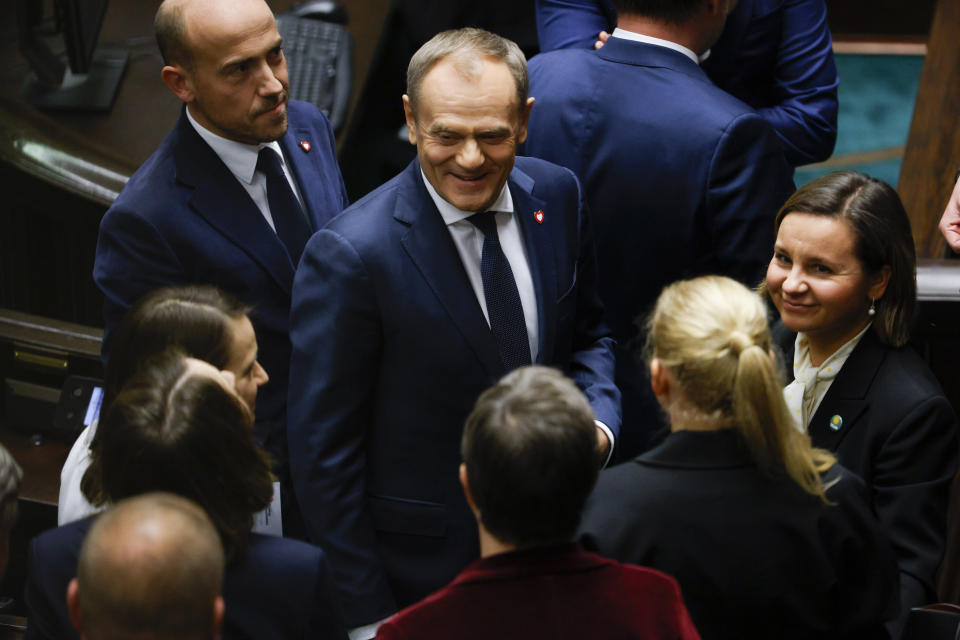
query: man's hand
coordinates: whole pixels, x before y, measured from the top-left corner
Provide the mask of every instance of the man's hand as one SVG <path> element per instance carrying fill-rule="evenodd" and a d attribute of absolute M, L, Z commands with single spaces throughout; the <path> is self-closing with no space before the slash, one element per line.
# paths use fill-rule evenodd
<path fill-rule="evenodd" d="M 605 31 L 601 31 L 598 35 L 598 40 L 594 44 L 594 48 L 598 50 L 604 45 L 611 35 Z"/>
<path fill-rule="evenodd" d="M 596 427 L 597 437 L 597 450 L 601 465 L 606 463 L 610 452 L 611 443 L 605 431 L 601 427 Z"/>
<path fill-rule="evenodd" d="M 954 252 L 960 252 L 960 179 L 958 179 L 949 201 L 943 213 L 939 223 L 939 229 L 948 244 Z"/>

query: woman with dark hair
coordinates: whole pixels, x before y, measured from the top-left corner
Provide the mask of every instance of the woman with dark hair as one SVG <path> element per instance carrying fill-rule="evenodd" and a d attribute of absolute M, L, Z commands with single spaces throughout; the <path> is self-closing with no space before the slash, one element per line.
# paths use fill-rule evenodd
<path fill-rule="evenodd" d="M 226 612 L 223 628 L 223 638 L 346 638 L 334 600 L 330 571 L 325 554 L 318 548 L 300 541 L 251 533 L 254 515 L 269 505 L 273 494 L 269 459 L 252 439 L 253 414 L 234 389 L 234 375 L 171 348 L 145 362 L 116 392 L 101 419 L 98 436 L 101 458 L 97 468 L 105 501 L 112 503 L 137 495 L 159 491 L 173 493 L 194 501 L 208 513 L 222 540 L 227 559 L 223 590 Z M 78 638 L 69 621 L 63 594 L 75 572 L 78 552 L 93 519 L 88 518 L 48 531 L 35 539 L 30 550 L 26 594 L 29 626 L 25 638 Z"/>
<path fill-rule="evenodd" d="M 676 577 L 694 623 L 704 640 L 863 638 L 873 640 L 886 637 L 882 622 L 893 616 L 896 605 L 896 568 L 891 550 L 870 509 L 867 489 L 861 480 L 838 465 L 832 453 L 812 446 L 808 437 L 795 428 L 782 395 L 782 383 L 772 351 L 765 305 L 756 293 L 727 277 L 707 276 L 670 285 L 660 294 L 646 331 L 651 385 L 670 422 L 671 432 L 663 443 L 631 461 L 602 472 L 583 518 L 580 538 L 585 547 L 622 562 L 650 566 Z"/>
<path fill-rule="evenodd" d="M 226 293 L 210 285 L 185 285 L 154 290 L 136 303 L 122 319 L 113 338 L 113 346 L 105 374 L 105 390 L 102 414 L 106 411 L 119 389 L 145 360 L 171 346 L 178 347 L 187 354 L 210 363 L 217 368 L 233 372 L 237 392 L 252 412 L 256 402 L 257 388 L 268 381 L 268 376 L 257 360 L 257 342 L 251 322 L 247 316 L 250 309 Z M 99 453 L 96 422 L 78 436 L 63 467 L 58 508 L 58 523 L 63 524 L 82 518 L 98 510 L 90 503 L 103 504 L 103 494 L 99 484 Z M 91 465 L 95 470 L 87 473 Z"/>
<path fill-rule="evenodd" d="M 894 632 L 912 607 L 936 601 L 935 576 L 944 551 L 948 488 L 958 466 L 958 431 L 954 412 L 926 363 L 907 345 L 916 302 L 915 253 L 909 220 L 897 193 L 889 185 L 859 173 L 846 171 L 829 174 L 802 187 L 783 205 L 776 218 L 776 243 L 763 288 L 778 309 L 783 326 L 791 332 L 784 341 L 790 381 L 783 392 L 799 429 L 809 434 L 814 445 L 832 451 L 843 465 L 861 476 L 871 490 L 873 505 L 895 549 L 900 571 L 901 616 Z"/>

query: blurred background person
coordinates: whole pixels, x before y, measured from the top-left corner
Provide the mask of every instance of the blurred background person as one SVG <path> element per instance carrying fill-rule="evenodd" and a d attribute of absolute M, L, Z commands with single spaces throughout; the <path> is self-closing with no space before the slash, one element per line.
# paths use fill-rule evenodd
<path fill-rule="evenodd" d="M 273 494 L 269 460 L 253 441 L 253 414 L 233 388 L 234 375 L 170 348 L 146 362 L 119 391 L 106 410 L 98 428 L 100 462 L 87 473 L 98 472 L 87 495 L 95 507 L 152 491 L 165 491 L 193 500 L 207 512 L 219 532 L 227 558 L 223 594 L 227 607 L 223 628 L 223 638 L 342 638 L 346 636 L 334 602 L 327 558 L 321 549 L 299 541 L 250 533 L 254 515 L 269 504 Z M 41 534 L 31 544 L 26 592 L 28 623 L 26 638 L 76 638 L 67 616 L 63 595 L 75 574 L 77 553 L 93 521 L 87 518 Z"/>
<path fill-rule="evenodd" d="M 18 517 L 18 498 L 20 485 L 23 477 L 23 472 L 21 468 L 7 449 L 0 444 L 0 578 L 2 578 L 6 570 L 9 557 L 10 537 Z"/>
<path fill-rule="evenodd" d="M 384 640 L 457 637 L 462 640 L 619 638 L 624 639 L 698 639 L 675 580 L 655 570 L 621 564 L 583 551 L 573 540 L 586 498 L 594 485 L 601 460 L 597 458 L 592 408 L 573 382 L 554 369 L 532 365 L 511 372 L 480 396 L 464 427 L 459 479 L 478 526 L 482 557 L 463 570 L 451 584 L 389 619 L 379 629 L 377 637 Z"/>
<path fill-rule="evenodd" d="M 956 415 L 928 366 L 908 345 L 916 301 L 916 256 L 909 220 L 898 195 L 888 184 L 853 171 L 831 173 L 802 187 L 781 207 L 776 220 L 777 237 L 764 288 L 776 307 L 785 330 L 779 339 L 786 355 L 789 383 L 783 392 L 798 427 L 808 433 L 814 445 L 834 452 L 841 464 L 860 476 L 871 490 L 872 503 L 897 554 L 900 573 L 900 619 L 890 628 L 896 637 L 910 608 L 936 601 L 935 576 L 944 552 L 948 489 L 960 462 Z"/>
<path fill-rule="evenodd" d="M 679 279 L 708 274 L 724 274 L 752 286 L 761 280 L 769 259 L 774 213 L 795 188 L 791 169 L 771 128 L 750 106 L 715 86 L 697 63 L 722 33 L 732 4 L 721 0 L 612 0 L 618 10 L 617 29 L 600 51 L 573 49 L 541 54 L 530 61 L 530 94 L 537 100 L 530 114 L 525 153 L 569 168 L 581 179 L 585 199 L 593 218 L 597 249 L 598 287 L 616 343 L 616 382 L 622 393 L 623 429 L 616 450 L 617 460 L 629 459 L 656 444 L 667 432 L 643 365 L 635 360 L 636 344 L 644 341 L 634 319 L 647 315 L 664 286 Z"/>
<path fill-rule="evenodd" d="M 960 252 L 960 173 L 959 171 L 956 184 L 939 223 L 939 228 L 945 240 L 950 248 L 955 252 Z"/>
<path fill-rule="evenodd" d="M 708 276 L 669 285 L 659 298 L 648 324 L 648 351 L 651 385 L 670 420 L 671 433 L 661 445 L 633 460 L 602 473 L 585 513 L 580 537 L 585 547 L 621 561 L 647 565 L 676 577 L 695 624 L 704 639 L 886 638 L 883 622 L 896 614 L 896 566 L 893 554 L 870 508 L 868 491 L 861 480 L 838 465 L 830 452 L 812 447 L 808 436 L 795 428 L 784 401 L 767 322 L 767 311 L 759 295 L 727 277 Z"/>
<path fill-rule="evenodd" d="M 838 101 L 837 92 L 839 81 L 832 48 L 832 39 L 827 20 L 827 9 L 825 0 L 734 0 L 727 22 L 719 39 L 701 61 L 704 70 L 714 84 L 753 107 L 775 130 L 790 165 L 797 166 L 826 160 L 833 152 L 837 134 Z M 536 0 L 537 28 L 542 52 L 563 48 L 591 48 L 604 41 L 617 22 L 617 10 L 614 0 Z M 674 3 L 658 3 L 665 7 Z"/>
<path fill-rule="evenodd" d="M 218 638 L 224 613 L 224 603 L 221 593 L 224 565 L 224 552 L 217 532 L 206 513 L 192 502 L 171 494 L 151 493 L 120 501 L 93 524 L 81 547 L 76 578 L 70 582 L 66 596 L 70 618 L 84 640 L 113 640 L 119 638 L 150 640 L 211 640 Z"/>

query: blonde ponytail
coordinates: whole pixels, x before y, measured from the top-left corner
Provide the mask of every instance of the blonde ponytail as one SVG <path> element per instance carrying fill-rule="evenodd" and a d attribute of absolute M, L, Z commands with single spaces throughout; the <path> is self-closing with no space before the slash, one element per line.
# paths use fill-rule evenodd
<path fill-rule="evenodd" d="M 717 275 L 673 283 L 662 291 L 648 325 L 648 354 L 660 360 L 683 390 L 683 396 L 696 412 L 712 420 L 724 416 L 739 431 L 760 471 L 769 476 L 787 475 L 805 491 L 827 502 L 821 474 L 836 462 L 832 453 L 812 447 L 808 436 L 795 429 L 782 395 L 782 380 L 770 352 L 771 343 L 764 306 L 757 295 L 732 279 Z"/>

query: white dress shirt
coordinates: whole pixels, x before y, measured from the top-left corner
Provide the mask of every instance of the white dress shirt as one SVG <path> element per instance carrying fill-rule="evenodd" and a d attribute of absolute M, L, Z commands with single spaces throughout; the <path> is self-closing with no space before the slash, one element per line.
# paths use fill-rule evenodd
<path fill-rule="evenodd" d="M 622 29 L 617 27 L 610 36 L 618 38 L 660 46 L 672 49 L 685 55 L 698 65 L 709 57 L 710 53 L 709 49 L 701 56 L 697 56 L 697 54 L 690 49 L 682 45 L 666 40 Z"/>
<path fill-rule="evenodd" d="M 810 354 L 808 339 L 803 333 L 798 333 L 795 342 L 793 372 L 795 379 L 784 387 L 784 398 L 799 430 L 806 432 L 812 419 L 833 382 L 852 352 L 863 336 L 872 327 L 872 321 L 855 336 L 829 356 L 817 367 L 813 366 Z"/>
<path fill-rule="evenodd" d="M 269 207 L 267 194 L 266 175 L 256 171 L 258 156 L 261 149 L 268 146 L 278 154 L 285 175 L 302 207 L 304 203 L 296 181 L 277 141 L 252 145 L 242 143 L 227 139 L 209 131 L 195 120 L 187 107 L 186 112 L 188 120 L 203 140 L 208 144 L 248 193 L 271 228 L 276 231 L 275 225 Z"/>
<path fill-rule="evenodd" d="M 487 210 L 496 211 L 497 230 L 501 247 L 511 267 L 520 298 L 528 336 L 532 363 L 536 362 L 539 346 L 538 307 L 525 246 L 518 223 L 514 215 L 514 205 L 509 189 L 505 183 L 497 199 Z M 421 175 L 429 195 L 437 207 L 452 238 L 483 314 L 489 327 L 489 316 L 486 304 L 480 265 L 485 234 L 467 219 L 475 213 L 459 210 L 439 195 L 421 170 Z"/>
<path fill-rule="evenodd" d="M 496 211 L 497 230 L 501 246 L 513 272 L 521 300 L 531 351 L 531 362 L 535 364 L 538 354 L 538 309 L 535 292 L 524 243 L 518 223 L 515 218 L 513 200 L 506 182 L 498 197 L 488 210 Z M 439 195 L 421 170 L 421 177 L 431 198 L 437 207 L 450 233 L 476 297 L 489 326 L 489 317 L 486 305 L 480 266 L 484 236 L 482 232 L 467 219 L 475 213 L 459 210 Z M 615 441 L 610 427 L 597 419 L 596 424 L 606 435 L 610 443 L 610 448 L 605 465 L 610 459 Z"/>

